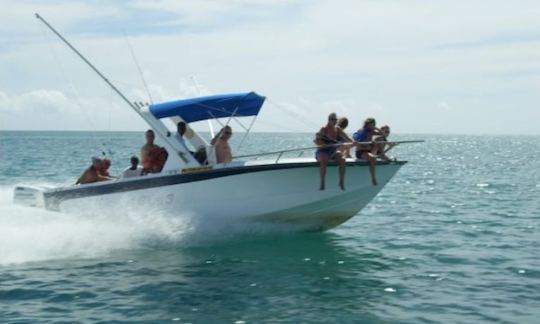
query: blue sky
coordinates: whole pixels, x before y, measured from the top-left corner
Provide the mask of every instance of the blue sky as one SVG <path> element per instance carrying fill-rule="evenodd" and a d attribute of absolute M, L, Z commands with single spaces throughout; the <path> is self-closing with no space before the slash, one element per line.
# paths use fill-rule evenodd
<path fill-rule="evenodd" d="M 287 1 L 275 0 L 185 1 L 167 0 L 145 1 L 0 1 L 0 109 L 0 129 L 67 130 L 142 130 L 147 127 L 77 58 L 34 18 L 34 12 L 39 12 L 71 41 L 133 100 L 148 100 L 124 35 L 128 36 L 156 102 L 198 95 L 193 76 L 204 94 L 233 92 L 254 90 L 270 98 L 260 116 L 255 131 L 315 131 L 332 111 L 351 120 L 352 129 L 358 127 L 366 117 L 373 116 L 381 123 L 389 124 L 399 133 L 540 134 L 540 2 L 487 0 L 467 1 L 366 0 L 350 1 Z"/>

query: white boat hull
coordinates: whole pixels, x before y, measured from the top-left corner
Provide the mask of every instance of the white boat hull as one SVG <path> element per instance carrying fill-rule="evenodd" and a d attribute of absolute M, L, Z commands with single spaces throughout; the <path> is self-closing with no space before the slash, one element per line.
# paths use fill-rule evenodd
<path fill-rule="evenodd" d="M 346 171 L 346 191 L 341 190 L 338 186 L 338 169 L 335 165 L 327 167 L 326 190 L 319 191 L 319 166 L 315 163 L 294 163 L 266 164 L 219 169 L 190 174 L 163 175 L 92 184 L 46 191 L 44 193 L 45 208 L 71 213 L 108 214 L 112 211 L 121 212 L 132 210 L 153 214 L 158 213 L 172 216 L 189 215 L 196 219 L 208 218 L 229 222 L 250 222 L 288 226 L 300 230 L 325 230 L 336 226 L 346 221 L 358 213 L 390 180 L 405 162 L 390 162 L 377 165 L 377 177 L 379 185 L 373 187 L 369 173 L 369 169 L 365 162 L 357 161 L 348 163 Z"/>

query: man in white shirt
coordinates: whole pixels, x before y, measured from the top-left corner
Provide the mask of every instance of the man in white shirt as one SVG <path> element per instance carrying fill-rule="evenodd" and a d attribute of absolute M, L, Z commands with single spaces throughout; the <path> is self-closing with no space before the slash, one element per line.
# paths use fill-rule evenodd
<path fill-rule="evenodd" d="M 181 121 L 177 125 L 177 132 L 175 135 L 175 137 L 185 149 L 185 150 L 189 152 L 189 151 L 185 142 L 184 135 L 187 129 L 187 127 L 186 123 Z"/>
<path fill-rule="evenodd" d="M 195 153 L 193 151 L 189 150 L 184 138 L 185 137 L 183 137 L 186 132 L 187 128 L 187 124 L 184 122 L 182 121 L 177 124 L 177 132 L 175 135 L 175 137 L 180 144 L 182 145 L 186 152 L 194 156 Z"/>
<path fill-rule="evenodd" d="M 142 168 L 138 166 L 139 162 L 139 161 L 138 157 L 134 156 L 132 156 L 130 162 L 131 162 L 131 166 L 124 170 L 121 175 L 121 178 L 127 178 L 141 176 Z"/>

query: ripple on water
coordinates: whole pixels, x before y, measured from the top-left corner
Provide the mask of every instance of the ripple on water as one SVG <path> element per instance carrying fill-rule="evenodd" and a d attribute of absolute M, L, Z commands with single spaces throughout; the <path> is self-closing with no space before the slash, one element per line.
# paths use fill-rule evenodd
<path fill-rule="evenodd" d="M 165 247 L 158 244 L 141 251 L 128 245 L 118 252 L 115 246 L 105 246 L 102 253 L 92 254 L 90 260 L 76 261 L 67 254 L 65 263 L 44 262 L 3 267 L 0 273 L 0 316 L 7 321 L 23 318 L 32 323 L 46 318 L 52 321 L 199 322 L 258 323 L 273 320 L 277 322 L 335 322 L 337 317 L 344 322 L 423 322 L 488 323 L 497 322 L 534 323 L 538 314 L 538 288 L 540 284 L 538 253 L 538 198 L 540 159 L 530 159 L 532 153 L 540 151 L 539 139 L 515 141 L 512 137 L 464 136 L 431 136 L 425 145 L 400 146 L 395 149 L 396 155 L 411 160 L 366 208 L 349 222 L 328 233 L 253 240 L 242 238 L 235 243 L 210 244 L 195 248 L 172 243 Z M 0 159 L 0 165 L 13 165 L 0 171 L 0 183 L 11 185 L 50 175 L 51 182 L 69 183 L 78 175 L 93 149 L 88 134 L 71 133 L 66 139 L 56 136 L 54 145 L 44 136 L 2 138 L 2 144 L 25 148 Z M 247 150 L 263 146 L 273 149 L 311 142 L 313 134 L 257 135 L 256 139 L 244 146 Z M 140 133 L 115 135 L 115 161 L 129 160 L 130 155 L 140 147 Z M 66 163 L 61 169 L 49 168 L 50 155 Z M 77 242 L 77 236 L 72 236 L 64 247 Z M 6 196 L 0 203 L 11 201 L 12 189 Z M 50 230 L 44 221 L 38 231 Z M 26 169 L 14 162 L 25 160 Z M 14 241 L 0 241 L 17 246 Z M 104 237 L 90 238 L 99 242 Z"/>

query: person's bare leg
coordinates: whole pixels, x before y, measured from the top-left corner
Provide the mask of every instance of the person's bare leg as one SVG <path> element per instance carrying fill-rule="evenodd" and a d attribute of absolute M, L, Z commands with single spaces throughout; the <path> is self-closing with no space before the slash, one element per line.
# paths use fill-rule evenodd
<path fill-rule="evenodd" d="M 372 183 L 375 187 L 377 184 L 375 173 L 375 170 L 376 158 L 371 156 L 369 158 L 369 164 L 370 172 L 372 180 Z"/>
<path fill-rule="evenodd" d="M 326 153 L 322 152 L 319 153 L 320 173 L 320 191 L 325 190 L 325 178 L 328 161 L 328 156 Z"/>
<path fill-rule="evenodd" d="M 342 155 L 344 159 L 349 158 L 351 157 L 350 152 L 350 148 L 352 148 L 348 145 L 343 145 L 341 149 L 343 153 Z"/>
<path fill-rule="evenodd" d="M 344 157 L 343 157 L 340 152 L 336 153 L 336 159 L 339 165 L 339 187 L 343 190 L 345 190 L 344 182 L 345 172 L 346 162 Z"/>
<path fill-rule="evenodd" d="M 370 174 L 371 176 L 372 183 L 375 187 L 377 184 L 375 173 L 375 168 L 376 158 L 372 156 L 371 152 L 364 152 L 362 158 L 368 161 Z"/>
<path fill-rule="evenodd" d="M 374 144 L 372 149 L 370 153 L 367 154 L 371 155 L 369 156 L 375 158 L 379 155 L 380 149 L 379 151 L 379 146 L 378 144 Z"/>

